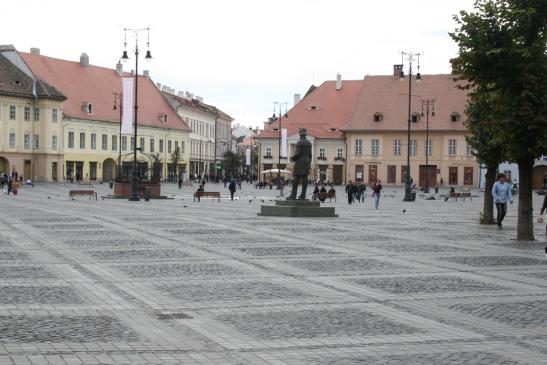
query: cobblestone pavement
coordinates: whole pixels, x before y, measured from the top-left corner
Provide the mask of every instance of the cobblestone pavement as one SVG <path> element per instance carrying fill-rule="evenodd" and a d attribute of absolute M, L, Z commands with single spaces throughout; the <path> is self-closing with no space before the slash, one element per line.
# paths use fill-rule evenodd
<path fill-rule="evenodd" d="M 200 203 L 192 201 L 192 187 L 177 188 L 174 184 L 163 185 L 163 192 L 174 199 L 133 202 L 110 199 L 68 199 L 69 184 L 40 184 L 33 188 L 23 187 L 18 196 L 0 196 L 0 364 L 267 364 L 272 365 L 443 364 L 547 364 L 547 261 L 543 252 L 546 241 L 543 226 L 536 226 L 537 242 L 516 243 L 516 206 L 510 206 L 503 230 L 477 224 L 482 198 L 461 202 L 427 201 L 420 197 L 414 203 L 402 203 L 403 190 L 387 188 L 378 210 L 373 209 L 373 199 L 348 206 L 340 187 L 338 201 L 324 204 L 336 207 L 339 218 L 313 219 L 293 219 L 256 216 L 261 204 L 273 204 L 276 190 L 257 190 L 244 184 L 233 202 L 226 198 L 227 190 L 219 185 L 207 185 L 205 189 L 223 192 L 222 202 L 204 198 Z M 110 193 L 107 185 L 95 184 L 100 197 Z M 534 208 L 539 209 L 541 197 L 534 195 Z"/>

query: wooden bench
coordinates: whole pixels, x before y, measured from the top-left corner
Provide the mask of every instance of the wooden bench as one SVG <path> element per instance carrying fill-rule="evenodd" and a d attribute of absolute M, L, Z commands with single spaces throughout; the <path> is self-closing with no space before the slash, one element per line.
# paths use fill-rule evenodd
<path fill-rule="evenodd" d="M 461 192 L 455 192 L 449 193 L 449 198 L 453 200 L 454 202 L 460 199 L 464 202 L 466 198 L 469 198 L 471 200 L 472 200 L 472 196 L 470 191 L 463 191 Z M 446 198 L 445 201 L 447 200 Z"/>
<path fill-rule="evenodd" d="M 199 202 L 201 197 L 216 197 L 219 203 L 220 203 L 220 192 L 214 192 L 198 191 L 194 193 L 194 196 L 193 201 L 195 201 L 197 197 Z"/>
<path fill-rule="evenodd" d="M 329 203 L 334 197 L 336 203 L 336 193 L 334 192 L 320 192 L 319 195 L 318 199 L 321 201 L 326 201 L 324 200 L 329 199 Z"/>
<path fill-rule="evenodd" d="M 74 200 L 74 196 L 89 196 L 91 200 L 93 197 L 96 201 L 97 199 L 97 193 L 93 190 L 70 190 L 69 193 L 69 199 L 70 199 Z"/>

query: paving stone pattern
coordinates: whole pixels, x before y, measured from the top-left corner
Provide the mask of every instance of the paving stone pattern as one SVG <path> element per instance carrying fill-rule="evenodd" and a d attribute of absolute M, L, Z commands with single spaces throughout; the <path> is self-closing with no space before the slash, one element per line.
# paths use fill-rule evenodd
<path fill-rule="evenodd" d="M 510 206 L 503 230 L 476 223 L 483 201 L 450 202 L 423 199 L 419 193 L 416 202 L 402 204 L 403 189 L 387 187 L 378 210 L 374 209 L 372 199 L 348 206 L 342 187 L 337 187 L 339 200 L 323 204 L 335 207 L 339 217 L 331 219 L 268 217 L 257 216 L 261 204 L 274 204 L 277 190 L 258 190 L 245 183 L 232 202 L 224 185 L 206 184 L 206 190 L 222 192 L 221 203 L 209 198 L 195 203 L 191 197 L 196 187 L 162 184 L 162 192 L 172 199 L 131 202 L 124 199 L 68 200 L 71 184 L 38 184 L 31 188 L 24 185 L 17 196 L 0 195 L 0 205 L 8 214 L 0 216 L 0 364 L 158 364 L 219 365 L 494 364 L 498 365 L 547 364 L 547 294 L 544 226 L 536 226 L 536 242 L 522 243 L 515 241 L 517 205 Z M 109 184 L 93 184 L 100 197 L 110 193 Z M 542 197 L 534 195 L 534 210 L 540 207 Z"/>
<path fill-rule="evenodd" d="M 387 318 L 354 308 L 349 309 L 329 310 L 309 310 L 293 312 L 281 312 L 265 314 L 246 314 L 218 316 L 219 321 L 231 324 L 245 334 L 264 339 L 309 338 L 339 336 L 364 336 L 410 334 L 420 332 L 420 330 L 403 324 L 392 321 Z"/>
<path fill-rule="evenodd" d="M 456 292 L 471 292 L 478 291 L 501 290 L 508 289 L 503 287 L 489 284 L 475 280 L 457 277 L 436 275 L 436 276 L 405 277 L 387 278 L 377 278 L 363 279 L 355 280 L 358 284 L 396 294 L 422 294 L 433 293 Z"/>

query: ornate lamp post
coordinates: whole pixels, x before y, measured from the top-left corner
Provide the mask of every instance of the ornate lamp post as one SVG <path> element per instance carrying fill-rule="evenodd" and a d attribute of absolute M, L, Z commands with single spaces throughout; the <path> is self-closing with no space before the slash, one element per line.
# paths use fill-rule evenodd
<path fill-rule="evenodd" d="M 113 110 L 118 110 L 119 108 L 119 117 L 120 121 L 118 141 L 118 149 L 119 153 L 118 155 L 117 172 L 117 176 L 116 181 L 121 182 L 122 175 L 121 164 L 121 141 L 122 119 L 123 112 L 122 103 L 122 94 L 117 92 L 114 92 L 114 101 Z"/>
<path fill-rule="evenodd" d="M 410 202 L 415 200 L 415 196 L 413 196 L 411 189 L 410 161 L 411 144 L 410 133 L 411 129 L 412 107 L 411 99 L 412 97 L 412 64 L 415 58 L 417 59 L 418 63 L 418 71 L 415 77 L 418 83 L 421 79 L 421 75 L 419 71 L 420 68 L 419 63 L 419 58 L 420 54 L 411 52 L 401 52 L 402 58 L 406 56 L 409 66 L 408 79 L 409 83 L 408 100 L 408 119 L 407 148 L 407 162 L 406 166 L 405 187 L 405 192 L 404 201 Z M 405 77 L 403 69 L 401 67 L 400 76 L 400 80 L 404 81 Z"/>
<path fill-rule="evenodd" d="M 133 29 L 124 28 L 124 50 L 121 58 L 124 62 L 129 59 L 126 48 L 127 46 L 127 32 L 133 32 L 135 36 L 135 50 L 134 48 L 135 59 L 134 104 L 134 142 L 132 176 L 131 187 L 131 191 L 129 199 L 131 201 L 140 201 L 139 188 L 139 174 L 137 160 L 137 142 L 138 98 L 138 63 L 139 51 L 138 40 L 140 33 L 146 31 L 147 37 L 147 51 L 145 57 L 148 60 L 152 58 L 149 48 L 149 28 Z"/>
<path fill-rule="evenodd" d="M 422 101 L 422 109 L 421 116 L 424 116 L 424 105 L 426 108 L 426 143 L 425 147 L 426 163 L 425 185 L 424 189 L 424 193 L 429 193 L 429 171 L 428 158 L 432 149 L 432 147 L 429 138 L 429 118 L 430 114 L 433 118 L 435 115 L 434 104 L 436 100 L 434 99 L 427 99 Z M 430 111 L 430 106 L 431 108 L 431 114 Z"/>

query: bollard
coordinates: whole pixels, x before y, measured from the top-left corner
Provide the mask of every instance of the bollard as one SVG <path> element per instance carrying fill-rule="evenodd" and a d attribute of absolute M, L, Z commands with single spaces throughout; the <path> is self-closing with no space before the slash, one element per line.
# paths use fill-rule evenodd
<path fill-rule="evenodd" d="M 151 196 L 151 191 L 150 187 L 145 187 L 144 192 L 144 197 L 145 201 L 149 201 Z"/>

